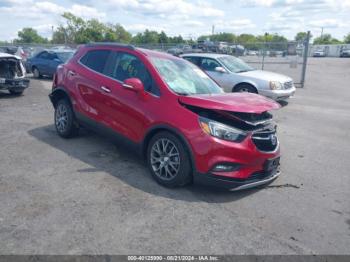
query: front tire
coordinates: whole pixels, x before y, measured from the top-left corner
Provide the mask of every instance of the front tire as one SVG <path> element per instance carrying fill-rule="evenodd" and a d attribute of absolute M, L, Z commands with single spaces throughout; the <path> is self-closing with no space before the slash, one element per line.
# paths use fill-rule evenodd
<path fill-rule="evenodd" d="M 192 174 L 192 170 L 189 153 L 181 140 L 174 135 L 168 132 L 160 132 L 153 137 L 148 145 L 147 154 L 147 163 L 150 171 L 154 179 L 160 184 L 167 187 L 174 187 L 183 186 L 191 182 Z"/>
<path fill-rule="evenodd" d="M 79 131 L 79 126 L 75 118 L 72 107 L 68 100 L 66 99 L 61 99 L 56 104 L 54 117 L 56 130 L 59 135 L 64 138 L 68 138 L 73 137 L 77 135 Z"/>
<path fill-rule="evenodd" d="M 33 74 L 34 78 L 38 79 L 42 77 L 42 76 L 39 70 L 37 69 L 39 68 L 33 67 Z"/>
<path fill-rule="evenodd" d="M 233 91 L 234 92 L 240 92 L 253 93 L 257 93 L 257 90 L 252 85 L 248 84 L 240 84 L 234 88 Z"/>

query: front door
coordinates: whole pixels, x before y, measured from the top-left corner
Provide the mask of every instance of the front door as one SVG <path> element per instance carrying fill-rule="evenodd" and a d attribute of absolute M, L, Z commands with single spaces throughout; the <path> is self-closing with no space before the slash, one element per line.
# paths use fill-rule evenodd
<path fill-rule="evenodd" d="M 156 108 L 159 108 L 160 99 L 159 98 L 160 95 L 159 90 L 149 71 L 146 66 L 137 55 L 124 51 L 113 51 L 111 57 L 114 59 L 109 59 L 107 67 L 105 81 L 106 85 L 110 87 L 110 92 L 104 94 L 102 109 L 106 116 L 105 118 L 108 126 L 135 142 L 139 142 L 144 133 L 144 130 L 149 120 L 148 117 L 150 111 Z M 123 87 L 123 81 L 129 78 L 136 78 L 140 79 L 144 86 L 146 94 L 145 97 L 140 97 L 140 94 Z"/>
<path fill-rule="evenodd" d="M 231 79 L 230 73 L 228 72 L 219 72 L 214 69 L 218 67 L 223 67 L 217 60 L 210 58 L 201 58 L 199 66 L 203 70 L 211 77 L 223 88 L 227 91 L 227 90 L 231 91 L 234 85 L 234 84 Z"/>

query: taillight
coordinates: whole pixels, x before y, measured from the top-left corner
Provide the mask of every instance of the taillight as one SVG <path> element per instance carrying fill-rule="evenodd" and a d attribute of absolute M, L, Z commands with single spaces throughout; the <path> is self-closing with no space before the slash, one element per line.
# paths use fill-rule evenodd
<path fill-rule="evenodd" d="M 53 77 L 52 88 L 53 91 L 56 87 L 57 85 L 57 74 L 55 73 Z"/>

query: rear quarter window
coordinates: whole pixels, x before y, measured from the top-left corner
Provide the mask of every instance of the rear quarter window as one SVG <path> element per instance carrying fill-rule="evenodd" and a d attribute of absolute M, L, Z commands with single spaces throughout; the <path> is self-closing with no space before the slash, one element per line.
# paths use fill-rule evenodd
<path fill-rule="evenodd" d="M 80 60 L 80 63 L 93 70 L 100 73 L 103 73 L 105 68 L 108 57 L 110 55 L 111 51 L 107 50 L 90 50 L 92 51 L 88 51 Z"/>

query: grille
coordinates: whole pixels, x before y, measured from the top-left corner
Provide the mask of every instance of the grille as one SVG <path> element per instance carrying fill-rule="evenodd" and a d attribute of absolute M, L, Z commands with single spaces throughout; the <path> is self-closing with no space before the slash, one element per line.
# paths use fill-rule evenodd
<path fill-rule="evenodd" d="M 274 130 L 272 131 L 263 131 L 256 133 L 255 132 L 252 136 L 252 140 L 255 145 L 258 149 L 259 150 L 265 152 L 269 152 L 273 151 L 277 148 L 278 144 L 278 140 L 276 135 L 276 131 Z"/>
<path fill-rule="evenodd" d="M 289 82 L 285 82 L 284 85 L 284 89 L 289 89 L 293 87 L 293 81 L 287 81 Z"/>

